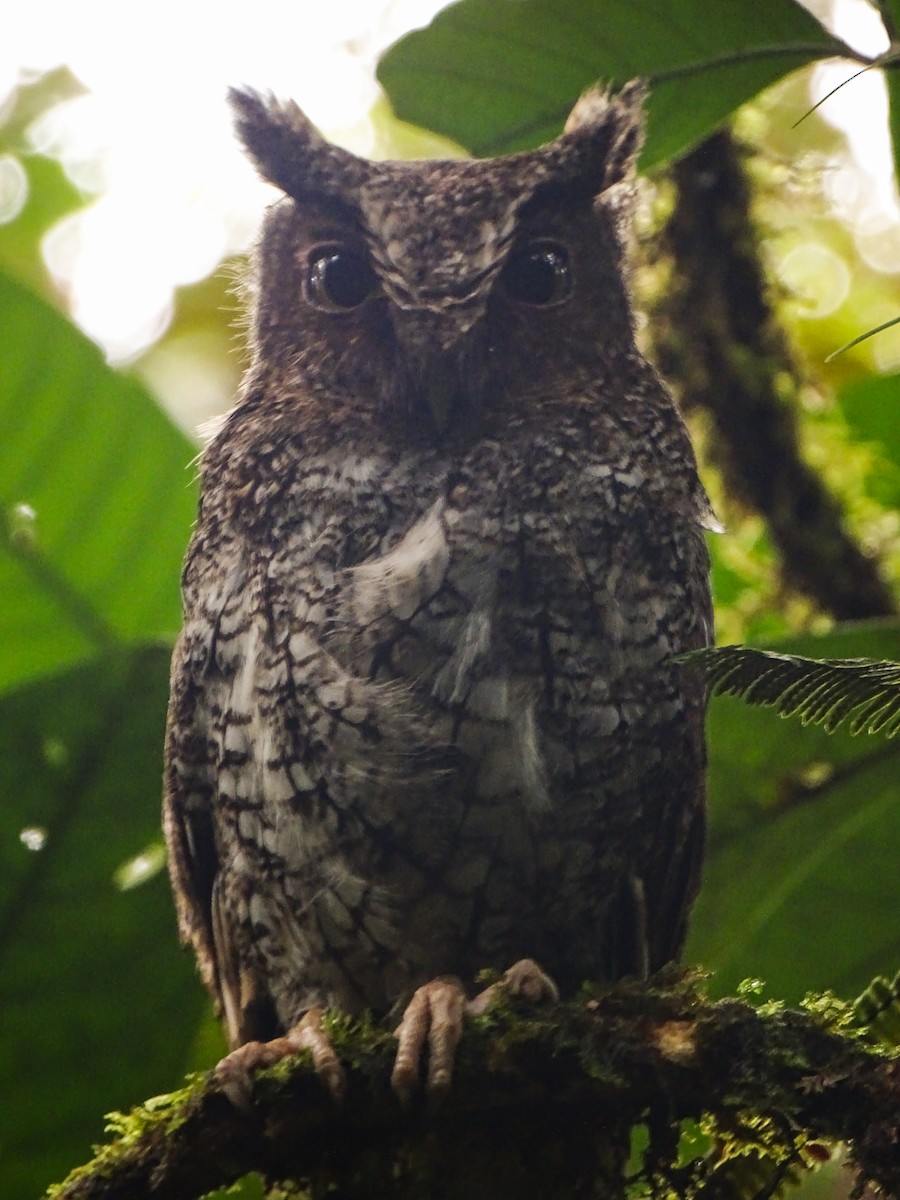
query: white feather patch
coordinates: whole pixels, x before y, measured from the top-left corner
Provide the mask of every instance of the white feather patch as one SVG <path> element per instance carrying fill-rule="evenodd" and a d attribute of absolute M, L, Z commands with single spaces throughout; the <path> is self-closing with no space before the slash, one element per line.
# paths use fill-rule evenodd
<path fill-rule="evenodd" d="M 386 554 L 353 569 L 354 582 L 352 604 L 355 617 L 365 624 L 389 612 L 401 620 L 406 620 L 441 587 L 446 574 L 450 555 L 443 515 L 444 501 L 437 501 L 421 520 L 415 523 L 393 549 Z"/>

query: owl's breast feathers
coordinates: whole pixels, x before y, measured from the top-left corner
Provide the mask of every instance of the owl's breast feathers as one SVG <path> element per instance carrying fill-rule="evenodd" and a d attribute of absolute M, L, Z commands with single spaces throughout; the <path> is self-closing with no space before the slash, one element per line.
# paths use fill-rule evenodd
<path fill-rule="evenodd" d="M 677 952 L 696 878 L 702 827 L 702 687 L 688 670 L 666 663 L 669 656 L 707 642 L 710 622 L 701 492 L 691 465 L 661 467 L 650 442 L 627 455 L 573 448 L 559 432 L 515 459 L 487 441 L 450 466 L 429 456 L 323 454 L 260 464 L 255 494 L 226 521 L 213 503 L 195 535 L 185 572 L 186 622 L 174 662 L 168 755 L 167 819 L 183 934 L 194 942 L 211 989 L 222 996 L 235 1043 L 257 1028 L 248 1014 L 265 991 L 284 1025 L 310 1001 L 385 1008 L 432 971 L 470 971 L 533 954 L 565 982 L 661 964 Z M 603 922 L 627 892 L 628 915 Z M 639 949 L 631 945 L 637 925 L 653 931 Z"/>

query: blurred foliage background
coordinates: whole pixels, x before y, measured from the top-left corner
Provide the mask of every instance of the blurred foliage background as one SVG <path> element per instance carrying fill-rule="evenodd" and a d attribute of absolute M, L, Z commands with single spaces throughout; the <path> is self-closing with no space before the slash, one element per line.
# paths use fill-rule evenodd
<path fill-rule="evenodd" d="M 900 658 L 897 588 L 900 564 L 900 325 L 827 362 L 828 354 L 864 331 L 900 315 L 900 213 L 886 160 L 897 134 L 885 97 L 894 91 L 890 57 L 851 81 L 878 53 L 853 51 L 794 0 L 660 0 L 649 9 L 620 0 L 461 0 L 385 54 L 378 75 L 394 107 L 376 103 L 363 149 L 393 156 L 503 152 L 553 137 L 578 93 L 594 80 L 647 75 L 652 84 L 634 266 L 645 340 L 684 401 L 725 533 L 711 538 L 719 641 L 764 644 L 819 657 Z M 104 1114 L 175 1086 L 185 1070 L 211 1065 L 223 1047 L 188 956 L 179 952 L 157 826 L 169 648 L 179 623 L 178 573 L 196 502 L 191 467 L 199 448 L 196 425 L 230 404 L 242 366 L 233 249 L 249 241 L 253 222 L 242 209 L 218 259 L 173 294 L 137 348 L 95 344 L 76 323 L 79 303 L 60 261 L 78 223 L 96 217 L 104 187 L 60 153 L 46 122 L 85 96 L 84 85 L 65 68 L 19 80 L 0 109 L 0 942 L 0 1192 L 31 1197 L 83 1158 L 102 1134 Z M 706 879 L 687 954 L 716 972 L 711 987 L 725 994 L 747 977 L 765 980 L 764 995 L 794 1002 L 812 988 L 852 998 L 878 973 L 893 975 L 900 963 L 900 807 L 897 803 L 900 749 L 887 739 L 824 734 L 720 698 L 710 709 L 711 844 Z M 869 97 L 838 127 L 814 101 L 843 80 Z M 890 46 L 900 0 L 860 3 Z M 859 161 L 872 139 L 883 148 L 881 172 Z M 149 229 L 146 254 L 165 256 L 165 231 Z M 840 1194 L 841 1181 L 830 1178 L 819 1194 Z"/>

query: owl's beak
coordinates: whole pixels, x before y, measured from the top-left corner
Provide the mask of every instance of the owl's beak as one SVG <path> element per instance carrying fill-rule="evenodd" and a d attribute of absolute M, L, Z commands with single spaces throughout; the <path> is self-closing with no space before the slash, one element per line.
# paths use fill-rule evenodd
<path fill-rule="evenodd" d="M 415 321 L 408 321 L 404 330 L 409 362 L 417 364 L 411 371 L 411 388 L 414 407 L 438 437 L 445 435 L 450 429 L 471 418 L 475 407 L 469 368 L 472 355 L 471 335 L 481 313 L 473 307 L 460 306 L 449 310 L 418 312 Z"/>

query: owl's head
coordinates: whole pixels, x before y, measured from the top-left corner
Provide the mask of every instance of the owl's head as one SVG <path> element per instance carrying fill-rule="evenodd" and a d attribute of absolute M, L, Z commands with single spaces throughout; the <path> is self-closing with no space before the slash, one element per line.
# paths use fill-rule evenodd
<path fill-rule="evenodd" d="M 391 427 L 415 440 L 438 442 L 488 433 L 543 401 L 542 422 L 548 419 L 547 405 L 604 378 L 634 345 L 612 189 L 630 176 L 641 140 L 643 87 L 633 82 L 614 96 L 594 89 L 579 100 L 561 136 L 537 150 L 487 160 L 376 162 L 363 159 L 327 142 L 296 106 L 247 91 L 231 92 L 239 136 L 262 175 L 285 193 L 267 214 L 257 258 L 255 286 L 255 356 L 247 395 L 267 395 L 365 427 Z"/>

